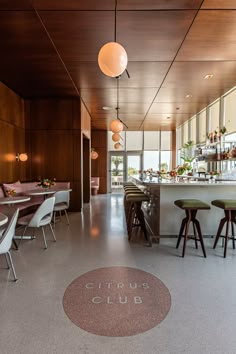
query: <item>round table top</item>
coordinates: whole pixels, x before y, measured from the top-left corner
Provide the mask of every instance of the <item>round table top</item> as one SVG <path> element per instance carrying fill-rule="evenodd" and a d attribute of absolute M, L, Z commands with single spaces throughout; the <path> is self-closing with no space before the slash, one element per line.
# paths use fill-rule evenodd
<path fill-rule="evenodd" d="M 5 215 L 1 213 L 0 214 L 0 226 L 5 224 L 6 222 L 7 224 L 8 219 L 9 218 Z"/>
<path fill-rule="evenodd" d="M 30 199 L 30 197 L 28 196 L 16 196 L 14 197 L 10 197 L 0 198 L 0 204 L 13 204 L 29 201 Z"/>
<path fill-rule="evenodd" d="M 53 188 L 37 188 L 32 190 L 26 191 L 25 190 L 25 194 L 34 196 L 35 195 L 42 195 L 53 194 L 59 191 L 67 191 L 71 192 L 72 190 L 73 189 L 61 188 L 57 188 L 59 189 Z"/>

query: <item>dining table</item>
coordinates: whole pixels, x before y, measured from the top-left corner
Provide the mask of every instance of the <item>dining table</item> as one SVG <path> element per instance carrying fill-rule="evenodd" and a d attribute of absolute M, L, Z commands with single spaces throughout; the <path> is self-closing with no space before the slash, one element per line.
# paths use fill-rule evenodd
<path fill-rule="evenodd" d="M 30 200 L 31 199 L 30 196 L 26 196 L 25 195 L 21 196 L 17 196 L 7 197 L 0 198 L 0 205 L 7 205 L 12 208 L 14 208 L 15 204 L 26 202 Z M 18 249 L 18 246 L 15 240 L 21 238 L 21 236 L 14 235 L 13 242 L 16 249 Z M 30 236 L 24 236 L 24 239 L 32 239 L 32 237 Z"/>
<path fill-rule="evenodd" d="M 73 190 L 69 188 L 36 188 L 25 192 L 26 195 L 33 196 L 40 196 L 40 195 L 44 196 L 44 199 L 46 199 L 48 195 L 52 195 L 59 191 L 66 191 L 70 192 Z"/>
<path fill-rule="evenodd" d="M 7 223 L 8 219 L 8 218 L 5 214 L 1 213 L 0 214 L 0 226 L 1 226 Z"/>

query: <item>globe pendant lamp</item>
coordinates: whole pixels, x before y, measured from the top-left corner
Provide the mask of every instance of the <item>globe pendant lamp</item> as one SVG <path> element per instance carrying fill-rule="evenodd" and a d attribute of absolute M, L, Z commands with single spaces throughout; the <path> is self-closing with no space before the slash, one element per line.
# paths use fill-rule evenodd
<path fill-rule="evenodd" d="M 117 0 L 115 0 L 115 7 L 114 30 L 114 40 L 113 42 L 109 42 L 102 46 L 102 47 L 99 52 L 98 57 L 98 63 L 99 67 L 104 74 L 110 77 L 118 77 L 125 71 L 127 66 L 128 60 L 127 54 L 123 46 L 116 41 L 116 25 L 117 19 L 116 21 L 117 4 Z"/>
<path fill-rule="evenodd" d="M 121 149 L 122 145 L 118 142 L 119 143 L 114 144 L 114 148 L 118 150 Z"/>
<path fill-rule="evenodd" d="M 120 137 L 119 133 L 114 133 L 112 136 L 112 140 L 115 142 L 119 142 L 120 139 L 121 141 L 121 135 Z"/>
<path fill-rule="evenodd" d="M 114 119 L 114 121 L 113 119 L 110 125 L 110 130 L 114 133 L 121 133 L 119 132 L 123 131 L 123 126 L 122 122 L 118 119 Z"/>
<path fill-rule="evenodd" d="M 127 54 L 125 50 L 119 43 L 115 42 L 109 42 L 102 47 L 99 52 L 98 59 L 98 64 L 100 68 L 101 71 L 106 75 L 110 77 L 115 77 L 119 76 L 125 71 L 127 66 L 128 60 Z"/>

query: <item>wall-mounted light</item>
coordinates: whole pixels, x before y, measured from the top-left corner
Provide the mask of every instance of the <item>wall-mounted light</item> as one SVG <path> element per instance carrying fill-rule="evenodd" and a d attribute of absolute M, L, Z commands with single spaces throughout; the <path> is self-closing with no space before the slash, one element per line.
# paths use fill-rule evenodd
<path fill-rule="evenodd" d="M 99 155 L 98 154 L 92 147 L 91 151 L 91 155 L 90 155 L 92 160 L 93 160 L 97 159 Z"/>
<path fill-rule="evenodd" d="M 16 161 L 19 161 L 24 162 L 28 160 L 28 155 L 25 153 L 17 153 L 16 157 Z"/>

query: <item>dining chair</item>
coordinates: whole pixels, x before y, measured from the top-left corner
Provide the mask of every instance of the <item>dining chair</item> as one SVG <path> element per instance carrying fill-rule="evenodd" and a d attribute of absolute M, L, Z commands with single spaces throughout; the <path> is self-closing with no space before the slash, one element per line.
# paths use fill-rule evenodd
<path fill-rule="evenodd" d="M 52 227 L 51 224 L 53 214 L 53 210 L 55 202 L 55 197 L 53 196 L 43 201 L 34 214 L 30 214 L 22 217 L 18 219 L 18 225 L 26 226 L 25 227 L 20 242 L 25 234 L 27 228 L 41 228 L 42 230 L 43 237 L 44 241 L 45 249 L 47 249 L 47 244 L 44 227 L 45 226 L 49 225 L 51 231 L 54 239 L 54 241 L 56 241 L 56 237 Z"/>
<path fill-rule="evenodd" d="M 69 209 L 70 197 L 70 191 L 57 191 L 54 195 L 55 199 L 54 212 L 54 216 L 53 220 L 54 222 L 54 226 L 55 228 L 56 217 L 56 213 L 59 212 L 60 214 L 60 220 L 61 218 L 61 212 L 64 211 L 67 221 L 68 226 L 69 224 L 69 220 L 67 212 L 68 207 Z"/>
<path fill-rule="evenodd" d="M 12 243 L 13 238 L 15 234 L 15 232 L 16 224 L 19 212 L 18 208 L 12 215 L 9 219 L 8 225 L 0 237 L 0 254 L 5 254 L 6 259 L 7 263 L 9 269 L 11 269 L 14 277 L 14 281 L 17 281 L 16 273 L 15 270 L 10 252 L 10 250 Z"/>

